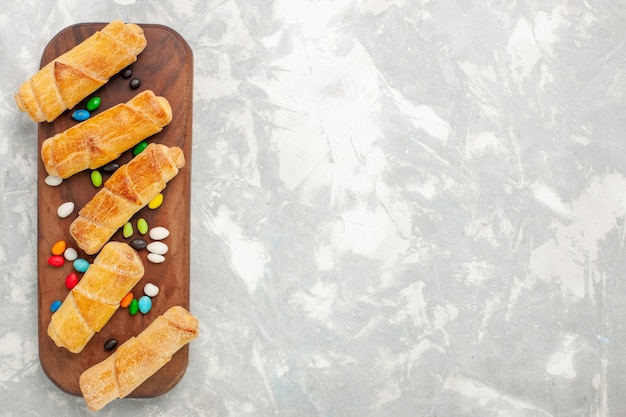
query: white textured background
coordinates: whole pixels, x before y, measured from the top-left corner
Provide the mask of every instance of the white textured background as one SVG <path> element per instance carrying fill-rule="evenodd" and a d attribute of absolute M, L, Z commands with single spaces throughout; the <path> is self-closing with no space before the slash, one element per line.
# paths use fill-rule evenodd
<path fill-rule="evenodd" d="M 168 25 L 182 34 L 195 52 L 191 309 L 200 318 L 202 335 L 190 345 L 190 365 L 183 380 L 169 393 L 157 398 L 116 401 L 98 414 L 104 416 L 355 416 L 506 416 L 519 417 L 626 416 L 626 288 L 624 243 L 626 236 L 625 72 L 626 4 L 623 0 L 273 0 L 122 0 L 93 2 L 74 0 L 13 0 L 0 11 L 0 325 L 0 416 L 81 416 L 87 413 L 82 399 L 61 393 L 44 375 L 38 361 L 36 323 L 36 126 L 17 110 L 12 97 L 20 84 L 36 71 L 43 48 L 58 31 L 76 22 L 120 20 Z"/>

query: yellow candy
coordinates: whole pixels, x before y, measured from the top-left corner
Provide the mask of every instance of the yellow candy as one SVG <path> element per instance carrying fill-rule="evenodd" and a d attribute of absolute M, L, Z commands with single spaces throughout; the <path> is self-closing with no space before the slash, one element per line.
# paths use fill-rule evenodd
<path fill-rule="evenodd" d="M 157 196 L 148 203 L 148 207 L 151 209 L 155 209 L 159 207 L 160 207 L 163 202 L 163 198 L 164 198 L 162 193 L 159 193 Z"/>
<path fill-rule="evenodd" d="M 55 243 L 52 247 L 51 251 L 53 255 L 62 255 L 64 252 L 66 248 L 66 243 L 64 240 L 60 240 Z"/>

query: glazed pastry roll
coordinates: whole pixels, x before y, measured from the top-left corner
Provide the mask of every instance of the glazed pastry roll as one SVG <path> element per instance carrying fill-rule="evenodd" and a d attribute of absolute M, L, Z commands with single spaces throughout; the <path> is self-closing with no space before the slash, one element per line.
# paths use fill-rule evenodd
<path fill-rule="evenodd" d="M 64 111 L 72 108 L 82 100 L 102 86 L 114 75 L 137 60 L 137 56 L 145 49 L 147 42 L 142 28 L 135 24 L 126 24 L 116 19 L 70 50 L 50 62 L 20 86 L 18 92 L 14 97 L 20 110 L 28 113 L 34 122 L 53 121 Z"/>
<path fill-rule="evenodd" d="M 67 178 L 74 174 L 87 169 L 95 169 L 116 159 L 125 151 L 131 148 L 142 140 L 159 132 L 172 121 L 172 112 L 169 102 L 163 97 L 157 97 L 150 89 L 140 93 L 127 102 L 116 105 L 42 142 L 41 155 L 47 173 L 63 178 Z"/>
<path fill-rule="evenodd" d="M 74 353 L 80 353 L 92 337 L 103 328 L 118 308 L 123 297 L 140 281 L 144 274 L 144 266 L 137 252 L 127 244 L 122 242 L 110 242 L 104 247 L 84 274 L 80 281 L 68 294 L 59 309 L 53 313 L 47 331 L 57 346 L 65 348 Z"/>
<path fill-rule="evenodd" d="M 198 320 L 184 308 L 180 306 L 174 306 L 167 310 L 163 315 L 158 317 L 136 337 L 132 337 L 118 347 L 116 351 L 106 359 L 84 371 L 79 378 L 79 385 L 84 398 L 89 408 L 96 411 L 101 409 L 116 398 L 124 398 L 167 363 L 177 351 L 198 336 Z"/>
<path fill-rule="evenodd" d="M 79 247 L 88 254 L 96 254 L 113 235 L 120 228 L 138 211 L 144 207 L 162 191 L 170 180 L 174 178 L 185 164 L 184 156 L 181 148 L 152 143 L 147 148 L 129 162 L 117 169 L 104 185 L 80 211 L 78 217 L 70 224 L 70 233 Z"/>

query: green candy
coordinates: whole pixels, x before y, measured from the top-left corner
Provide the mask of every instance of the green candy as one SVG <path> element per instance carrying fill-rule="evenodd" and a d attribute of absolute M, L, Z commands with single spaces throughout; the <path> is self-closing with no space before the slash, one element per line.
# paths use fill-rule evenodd
<path fill-rule="evenodd" d="M 101 100 L 98 96 L 91 98 L 86 105 L 86 109 L 91 112 L 99 108 L 100 104 L 101 104 Z"/>
<path fill-rule="evenodd" d="M 123 227 L 123 231 L 122 229 L 123 235 L 126 239 L 127 238 L 131 237 L 133 234 L 133 228 L 132 223 L 128 222 L 126 222 Z"/>
<path fill-rule="evenodd" d="M 139 304 L 137 299 L 133 299 L 130 304 L 128 308 L 129 308 L 129 313 L 132 315 L 136 315 L 139 310 Z"/>
<path fill-rule="evenodd" d="M 145 141 L 142 141 L 135 146 L 133 150 L 133 155 L 135 155 L 135 156 L 142 152 L 148 145 L 149 144 Z"/>
<path fill-rule="evenodd" d="M 91 179 L 92 183 L 95 187 L 99 187 L 102 185 L 103 179 L 101 173 L 97 170 L 93 170 L 91 173 Z"/>
<path fill-rule="evenodd" d="M 137 222 L 137 229 L 139 232 L 139 233 L 143 235 L 147 233 L 149 228 L 148 225 L 147 221 L 143 218 L 139 218 Z"/>

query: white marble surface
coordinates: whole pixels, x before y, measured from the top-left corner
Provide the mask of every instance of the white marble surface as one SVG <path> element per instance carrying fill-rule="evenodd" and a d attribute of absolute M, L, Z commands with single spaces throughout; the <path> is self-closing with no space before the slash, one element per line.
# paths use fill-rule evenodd
<path fill-rule="evenodd" d="M 193 48 L 195 59 L 191 309 L 200 319 L 202 335 L 190 346 L 190 365 L 183 380 L 168 394 L 154 399 L 126 399 L 110 404 L 99 415 L 186 416 L 625 416 L 626 314 L 626 233 L 625 74 L 626 2 L 619 0 L 472 1 L 468 0 L 124 0 L 93 2 L 74 0 L 24 0 L 9 2 L 0 13 L 0 236 L 0 416 L 86 416 L 83 400 L 60 392 L 43 374 L 38 359 L 36 325 L 36 126 L 16 109 L 12 97 L 18 86 L 36 70 L 42 50 L 55 33 L 74 23 L 113 20 L 166 24 L 181 33 Z"/>

